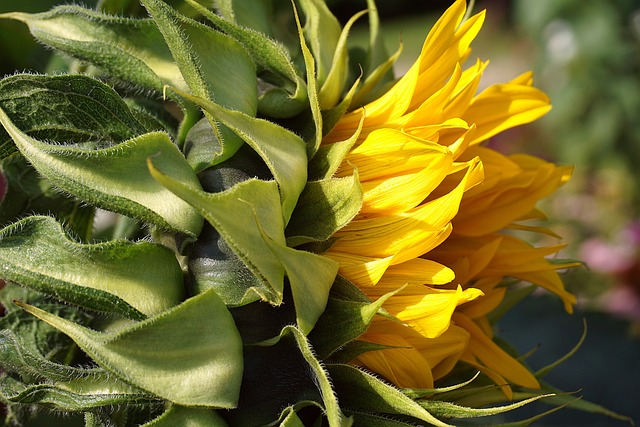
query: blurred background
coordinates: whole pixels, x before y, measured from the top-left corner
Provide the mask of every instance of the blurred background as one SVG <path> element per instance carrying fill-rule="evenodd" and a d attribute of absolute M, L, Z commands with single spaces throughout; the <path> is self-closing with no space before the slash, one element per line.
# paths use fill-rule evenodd
<path fill-rule="evenodd" d="M 572 392 L 640 422 L 640 0 L 477 0 L 473 10 L 488 9 L 487 22 L 473 45 L 472 62 L 478 57 L 491 60 L 482 85 L 506 81 L 530 69 L 534 69 L 536 85 L 550 95 L 554 108 L 548 115 L 535 123 L 506 132 L 490 141 L 491 146 L 505 153 L 527 152 L 558 163 L 576 166 L 573 179 L 541 207 L 548 215 L 554 231 L 563 236 L 568 246 L 561 257 L 585 261 L 585 267 L 564 273 L 565 285 L 578 296 L 579 304 L 576 314 L 567 316 L 557 299 L 541 294 L 522 303 L 499 323 L 500 335 L 524 353 L 537 349 L 527 362 L 536 370 L 563 356 L 580 340 L 584 318 L 588 327 L 586 341 L 576 354 L 547 377 L 548 381 L 563 390 Z M 377 0 L 388 50 L 395 51 L 401 39 L 405 49 L 396 69 L 399 75 L 415 60 L 432 24 L 451 1 Z M 18 71 L 44 71 L 50 69 L 50 53 L 34 42 L 23 24 L 0 20 L 0 76 Z M 613 426 L 630 424 L 568 409 L 545 418 L 536 425 L 555 426 Z M 50 0 L 1 0 L 0 12 L 19 10 L 32 12 L 48 10 L 52 5 L 65 2 Z M 329 0 L 332 9 L 343 22 L 366 5 L 365 0 Z M 545 409 L 541 404 L 522 409 L 518 417 Z M 365 40 L 364 31 L 356 29 L 352 38 Z"/>

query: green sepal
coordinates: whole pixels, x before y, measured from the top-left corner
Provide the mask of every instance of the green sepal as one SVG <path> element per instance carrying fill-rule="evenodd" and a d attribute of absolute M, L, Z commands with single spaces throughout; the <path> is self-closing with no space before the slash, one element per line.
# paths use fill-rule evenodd
<path fill-rule="evenodd" d="M 514 410 L 540 399 L 553 396 L 553 394 L 542 394 L 510 404 L 487 408 L 478 408 L 466 407 L 449 402 L 437 400 L 429 400 L 425 399 L 417 400 L 418 404 L 429 411 L 432 414 L 438 417 L 447 419 L 458 418 L 475 418 L 500 414 Z"/>
<path fill-rule="evenodd" d="M 163 131 L 169 134 L 171 138 L 175 140 L 177 136 L 177 131 L 179 124 L 177 120 L 167 111 L 167 105 L 159 100 L 155 100 L 143 98 L 124 98 L 123 100 L 136 120 L 143 126 L 146 131 L 141 133 L 157 131 Z"/>
<path fill-rule="evenodd" d="M 526 298 L 536 290 L 538 286 L 532 285 L 519 287 L 509 287 L 500 305 L 490 312 L 487 317 L 490 322 L 494 324 L 505 314 L 513 308 L 518 303 Z M 507 286 L 511 283 L 507 282 L 500 285 L 502 286 Z"/>
<path fill-rule="evenodd" d="M 238 255 L 233 250 L 219 232 L 209 224 L 205 224 L 203 230 L 194 244 L 190 248 L 188 264 L 191 278 L 190 289 L 193 294 L 199 294 L 209 289 L 214 289 L 228 307 L 238 307 L 250 304 L 263 298 L 265 291 L 257 291 L 264 286 L 258 277 L 249 269 Z M 277 296 L 274 302 L 280 299 Z"/>
<path fill-rule="evenodd" d="M 159 315 L 121 329 L 114 333 L 100 333 L 27 304 L 16 302 L 20 307 L 69 336 L 98 364 L 126 382 L 159 397 L 180 405 L 231 408 L 236 406 L 242 377 L 242 342 L 228 310 L 215 292 L 209 291 L 186 300 L 181 304 Z"/>
<path fill-rule="evenodd" d="M 225 421 L 214 409 L 208 408 L 187 407 L 176 405 L 171 405 L 164 413 L 157 418 L 142 425 L 139 427 L 227 427 L 228 424 Z"/>
<path fill-rule="evenodd" d="M 365 341 L 354 340 L 347 343 L 341 348 L 334 352 L 328 360 L 332 363 L 342 363 L 346 364 L 352 361 L 360 355 L 371 351 L 375 351 L 389 349 L 398 347 L 367 342 Z"/>
<path fill-rule="evenodd" d="M 317 406 L 323 409 L 329 426 L 334 427 L 349 427 L 352 421 L 342 413 L 331 385 L 332 381 L 320 362 L 315 356 L 312 347 L 303 333 L 294 326 L 286 326 L 278 337 L 255 345 L 245 346 L 245 373 L 238 408 L 222 414 L 231 425 L 277 425 L 277 421 L 286 419 L 292 409 L 308 406 Z"/>
<path fill-rule="evenodd" d="M 269 237 L 260 226 L 260 223 L 256 214 L 256 222 L 264 240 L 272 252 L 283 265 L 290 284 L 295 308 L 297 325 L 304 334 L 308 334 L 314 327 L 318 319 L 323 313 L 326 307 L 329 293 L 339 268 L 338 263 L 326 257 L 302 250 L 297 250 L 290 247 Z"/>
<path fill-rule="evenodd" d="M 392 294 L 386 294 L 373 303 L 359 290 L 353 284 L 342 277 L 338 276 L 335 281 L 329 295 L 328 303 L 325 311 L 318 321 L 316 327 L 309 336 L 315 350 L 321 359 L 326 359 L 352 341 L 356 339 L 365 332 L 376 314 L 384 303 Z"/>
<path fill-rule="evenodd" d="M 340 23 L 331 12 L 325 2 L 321 0 L 300 0 L 299 2 L 305 17 L 304 33 L 310 44 L 310 48 L 316 63 L 316 76 L 318 84 L 321 87 L 327 79 L 330 73 L 342 31 Z"/>
<path fill-rule="evenodd" d="M 0 380 L 0 395 L 10 403 L 25 404 L 35 404 L 70 412 L 85 411 L 106 406 L 129 405 L 146 405 L 159 403 L 159 398 L 142 391 L 108 375 L 104 374 L 99 376 L 76 379 L 67 382 L 45 383 L 26 385 L 10 377 L 6 376 Z"/>
<path fill-rule="evenodd" d="M 274 239 L 279 240 L 284 244 L 284 234 L 278 187 L 274 181 L 266 181 L 251 179 L 237 184 L 228 190 L 218 193 L 206 193 L 167 176 L 150 161 L 149 168 L 152 174 L 158 181 L 194 207 L 219 233 L 233 251 L 259 280 L 262 286 L 254 289 L 264 300 L 278 306 L 282 301 L 284 274 L 284 267 L 272 253 L 254 219 L 254 214 L 259 216 L 263 230 Z"/>
<path fill-rule="evenodd" d="M 557 367 L 563 363 L 576 353 L 585 341 L 587 334 L 587 326 L 586 319 L 583 319 L 583 333 L 577 344 L 568 352 L 563 356 L 554 362 L 536 371 L 534 375 L 540 380 L 546 376 L 550 372 Z"/>
<path fill-rule="evenodd" d="M 69 366 L 47 359 L 41 354 L 37 344 L 34 340 L 24 337 L 26 331 L 20 334 L 8 329 L 1 329 L 0 334 L 0 365 L 4 371 L 14 372 L 31 379 L 43 379 L 51 382 L 58 381 L 69 381 L 76 378 L 85 377 L 94 377 L 101 372 L 101 368 L 81 368 Z M 44 330 L 26 319 L 20 318 L 27 324 L 34 327 L 37 332 L 43 334 Z M 65 339 L 56 345 L 60 346 L 69 344 Z M 48 348 L 51 353 L 62 348 Z M 49 328 L 49 325 L 44 325 Z"/>
<path fill-rule="evenodd" d="M 364 115 L 363 115 L 356 130 L 352 136 L 343 141 L 338 141 L 333 143 L 320 146 L 315 156 L 309 161 L 309 173 L 310 179 L 323 180 L 331 178 L 336 172 L 346 156 L 357 141 L 362 129 L 364 121 Z"/>
<path fill-rule="evenodd" d="M 274 306 L 262 301 L 258 301 L 241 306 L 229 308 L 235 323 L 242 337 L 245 346 L 269 340 L 279 335 L 285 326 L 295 324 L 296 320 L 296 313 L 290 288 L 285 285 L 282 304 L 278 306 Z"/>
<path fill-rule="evenodd" d="M 0 161 L 0 173 L 5 185 L 5 194 L 0 200 L 0 226 L 5 226 L 28 214 L 37 215 L 53 214 L 60 221 L 65 223 L 68 228 L 83 241 L 91 239 L 95 209 L 79 201 L 74 200 L 59 192 L 33 168 L 27 162 L 21 155 L 13 155 Z"/>
<path fill-rule="evenodd" d="M 43 379 L 51 382 L 62 381 L 69 381 L 76 378 L 99 375 L 100 369 L 91 367 L 87 368 L 74 366 L 77 354 L 77 348 L 68 337 L 49 325 L 39 321 L 13 304 L 13 300 L 17 299 L 41 306 L 54 313 L 67 317 L 80 324 L 88 325 L 93 320 L 93 316 L 65 304 L 53 302 L 41 293 L 12 284 L 7 282 L 0 293 L 0 301 L 5 309 L 4 316 L 0 317 L 0 365 L 5 372 L 12 372 L 18 374 L 26 381 Z"/>
<path fill-rule="evenodd" d="M 616 412 L 599 404 L 574 396 L 574 393 L 568 393 L 558 389 L 545 382 L 541 382 L 541 390 L 537 393 L 528 393 L 524 392 L 522 396 L 535 396 L 541 393 L 553 393 L 553 396 L 545 399 L 545 403 L 557 407 L 565 407 L 593 414 L 597 414 L 622 421 L 633 425 L 633 419 L 628 416 Z"/>
<path fill-rule="evenodd" d="M 341 364 L 328 364 L 326 368 L 331 378 L 334 389 L 339 397 L 341 406 L 346 413 L 352 413 L 375 414 L 383 417 L 397 415 L 413 417 L 415 421 L 423 421 L 438 427 L 452 427 L 452 426 L 436 418 L 416 402 L 404 395 L 400 390 L 384 382 L 376 377 L 353 366 Z"/>
<path fill-rule="evenodd" d="M 165 3 L 158 0 L 141 0 L 157 24 L 192 94 L 227 108 L 239 111 L 250 116 L 255 116 L 257 109 L 257 86 L 255 66 L 243 46 L 232 38 L 226 35 L 178 13 Z M 222 150 L 209 160 L 211 164 L 223 161 L 232 156 L 243 143 L 240 136 L 216 122 L 215 118 L 208 117 L 218 140 L 222 142 Z M 222 74 L 226 78 L 219 78 Z"/>
<path fill-rule="evenodd" d="M 306 126 L 304 137 L 306 144 L 307 155 L 309 159 L 313 158 L 319 148 L 322 141 L 323 119 L 320 106 L 319 97 L 319 84 L 317 79 L 316 64 L 311 50 L 308 48 L 295 4 L 292 1 L 293 10 L 298 33 L 298 37 L 306 71 L 307 89 L 311 116 L 312 126 Z"/>
<path fill-rule="evenodd" d="M 543 402 L 556 408 L 563 407 L 568 407 L 590 413 L 602 415 L 615 419 L 627 422 L 632 420 L 628 417 L 617 413 L 607 408 L 597 404 L 575 396 L 575 393 L 568 393 L 558 389 L 540 380 L 541 388 L 538 390 L 513 391 L 513 400 L 523 400 L 538 397 L 542 395 L 549 395 Z M 464 387 L 460 389 L 438 395 L 439 400 L 450 402 L 462 406 L 473 408 L 478 408 L 486 406 L 491 406 L 503 403 L 505 399 L 504 393 L 494 385 L 489 385 L 482 387 Z M 526 420 L 519 422 L 514 422 L 514 425 L 528 425 Z"/>
<path fill-rule="evenodd" d="M 286 246 L 278 189 L 278 185 L 273 181 L 264 181 L 257 179 L 250 179 L 236 184 L 226 191 L 215 193 L 206 193 L 189 187 L 166 176 L 150 162 L 149 168 L 156 179 L 196 208 L 218 232 L 225 242 L 259 280 L 263 286 L 258 287 L 242 288 L 240 297 L 246 302 L 251 302 L 251 298 L 245 300 L 248 291 L 255 292 L 263 299 L 276 306 L 282 302 L 285 271 L 291 284 L 299 325 L 305 332 L 309 332 L 324 309 L 329 291 L 338 268 L 338 264 L 329 259 L 309 252 L 296 250 Z"/>
<path fill-rule="evenodd" d="M 356 171 L 351 177 L 327 179 L 322 181 L 312 181 L 308 182 L 293 213 L 290 221 L 286 228 L 287 242 L 289 246 L 296 246 L 310 242 L 320 242 L 328 240 L 333 234 L 351 221 L 358 213 L 362 205 L 363 192 Z"/>
<path fill-rule="evenodd" d="M 173 253 L 165 247 L 148 242 L 114 241 L 96 244 L 80 244 L 70 239 L 54 218 L 32 216 L 0 230 L 0 257 L 4 279 L 13 281 L 64 301 L 97 311 L 119 314 L 137 320 L 160 313 L 178 304 L 183 298 L 183 276 L 180 266 Z"/>
<path fill-rule="evenodd" d="M 165 84 L 185 89 L 187 88 L 178 67 L 174 62 L 172 55 L 154 21 L 147 19 L 131 19 L 112 16 L 75 6 L 58 6 L 47 12 L 31 14 L 17 12 L 2 14 L 0 18 L 19 20 L 27 24 L 33 36 L 46 45 L 53 47 L 71 56 L 94 65 L 111 77 L 143 88 L 161 92 Z"/>
<path fill-rule="evenodd" d="M 322 134 L 327 135 L 336 125 L 348 110 L 351 104 L 353 98 L 360 84 L 361 78 L 358 77 L 349 90 L 343 97 L 343 99 L 335 106 L 329 109 L 322 111 L 323 125 Z M 359 135 L 361 128 L 361 124 L 360 127 L 355 133 Z M 321 145 L 320 149 L 322 149 Z"/>
<path fill-rule="evenodd" d="M 55 185 L 88 203 L 130 216 L 162 227 L 194 236 L 198 235 L 202 227 L 203 219 L 192 207 L 166 189 L 152 178 L 146 166 L 146 159 L 153 155 L 167 173 L 192 186 L 199 186 L 196 175 L 177 148 L 165 133 L 158 132 L 148 133 L 107 148 L 97 149 L 88 149 L 75 146 L 48 144 L 29 137 L 14 125 L 4 111 L 0 109 L 0 120 L 22 153 L 40 173 Z"/>
<path fill-rule="evenodd" d="M 52 76 L 25 74 L 16 74 L 0 80 L 0 106 L 16 126 L 33 138 L 40 139 L 85 143 L 91 141 L 103 144 L 108 141 L 117 143 L 147 132 L 145 128 L 139 123 L 112 88 L 90 77 L 79 75 L 66 75 Z M 0 129 L 0 159 L 18 151 L 11 138 L 4 129 Z"/>
<path fill-rule="evenodd" d="M 213 160 L 222 153 L 224 149 L 219 133 L 215 132 L 208 118 L 203 117 L 190 128 L 184 140 L 183 151 L 188 162 L 196 172 L 200 172 L 211 166 Z M 235 158 L 235 155 L 230 158 Z"/>
<path fill-rule="evenodd" d="M 296 412 L 292 409 L 290 411 L 285 417 L 280 424 L 280 427 L 305 427 L 305 425 L 302 421 L 298 416 Z"/>
<path fill-rule="evenodd" d="M 254 291 L 262 286 L 260 280 L 249 269 L 217 230 L 207 223 L 198 238 L 190 247 L 188 265 L 191 278 L 190 285 L 192 293 L 197 294 L 213 287 L 227 306 L 235 307 L 244 305 L 260 299 L 260 293 Z M 209 193 L 218 193 L 231 189 L 234 185 L 255 177 L 266 180 L 271 179 L 271 175 L 267 167 L 257 154 L 248 145 L 244 145 L 231 159 L 202 171 L 198 176 L 204 190 Z M 208 121 L 201 121 L 208 127 Z"/>
<path fill-rule="evenodd" d="M 347 44 L 347 40 L 349 32 L 357 20 L 367 12 L 361 11 L 349 19 L 342 31 L 335 49 L 334 55 L 330 69 L 325 81 L 322 82 L 318 97 L 321 110 L 327 110 L 336 107 L 342 98 L 345 85 L 349 72 L 349 62 Z"/>
<path fill-rule="evenodd" d="M 213 117 L 231 129 L 257 152 L 269 168 L 278 184 L 282 206 L 282 215 L 285 223 L 288 221 L 307 180 L 307 159 L 304 142 L 297 135 L 283 127 L 263 119 L 252 117 L 239 111 L 229 109 L 208 100 L 178 91 L 178 94 L 200 106 Z"/>
<path fill-rule="evenodd" d="M 384 41 L 380 30 L 379 15 L 374 0 L 367 0 L 369 15 L 369 46 L 363 71 L 364 75 L 364 82 L 358 89 L 351 102 L 349 109 L 353 109 L 358 108 L 378 98 L 383 92 L 394 80 L 393 66 L 398 59 L 403 49 L 402 42 L 396 52 L 389 56 L 384 45 Z"/>
<path fill-rule="evenodd" d="M 363 106 L 377 99 L 390 89 L 394 81 L 388 81 L 387 76 L 393 71 L 393 66 L 400 56 L 404 47 L 401 44 L 397 51 L 382 64 L 366 77 L 363 82 L 354 95 L 349 106 L 348 110 L 354 110 Z"/>
<path fill-rule="evenodd" d="M 402 392 L 409 397 L 415 400 L 417 399 L 430 398 L 437 395 L 451 392 L 462 388 L 469 385 L 480 376 L 480 372 L 477 372 L 472 378 L 464 382 L 450 386 L 427 389 L 417 389 L 403 388 Z"/>
<path fill-rule="evenodd" d="M 258 111 L 261 115 L 276 118 L 289 118 L 301 113 L 308 105 L 306 84 L 299 75 L 285 47 L 265 34 L 252 29 L 247 26 L 242 26 L 213 13 L 193 0 L 185 0 L 204 16 L 214 25 L 242 44 L 257 65 L 262 68 L 258 76 L 272 84 L 277 79 L 282 80 L 281 84 L 266 88 L 259 96 L 258 103 Z M 255 3 L 251 6 L 255 10 Z"/>
<path fill-rule="evenodd" d="M 102 12 L 113 15 L 120 15 L 140 17 L 145 17 L 147 14 L 144 8 L 138 0 L 98 0 L 96 9 Z M 193 9 L 187 5 L 185 0 L 168 0 L 165 2 L 181 13 L 185 14 L 186 16 L 195 18 L 198 13 L 193 13 Z M 211 0 L 198 0 L 202 3 L 204 3 L 212 7 L 214 2 Z"/>

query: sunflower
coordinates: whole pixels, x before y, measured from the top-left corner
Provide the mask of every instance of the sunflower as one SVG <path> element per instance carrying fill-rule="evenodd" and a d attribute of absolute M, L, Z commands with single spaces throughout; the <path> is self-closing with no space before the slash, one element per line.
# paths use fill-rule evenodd
<path fill-rule="evenodd" d="M 557 245 L 538 249 L 505 231 L 515 229 L 553 234 L 548 230 L 518 222 L 542 217 L 535 204 L 569 179 L 572 170 L 526 155 L 505 156 L 481 143 L 507 129 L 536 120 L 551 109 L 547 95 L 532 86 L 532 73 L 526 73 L 506 83 L 493 85 L 478 93 L 479 82 L 488 63 L 479 60 L 463 71 L 463 63 L 468 59 L 471 43 L 483 25 L 484 11 L 465 20 L 466 2 L 457 0 L 440 18 L 429 33 L 417 61 L 391 89 L 377 99 L 344 115 L 322 142 L 327 145 L 348 138 L 361 126 L 359 137 L 336 174 L 348 177 L 356 168 L 364 193 L 360 214 L 335 234 L 335 244 L 324 254 L 340 264 L 340 272 L 374 300 L 387 295 L 383 308 L 393 316 L 377 318 L 361 339 L 390 347 L 386 349 L 365 353 L 353 361 L 379 373 L 400 387 L 429 388 L 462 361 L 482 370 L 510 396 L 509 383 L 538 389 L 539 383 L 529 370 L 494 343 L 492 328 L 485 316 L 498 306 L 506 293 L 503 278 L 510 277 L 534 283 L 558 295 L 570 312 L 576 298 L 565 290 L 556 270 L 575 264 L 551 264 L 546 257 L 563 248 Z"/>

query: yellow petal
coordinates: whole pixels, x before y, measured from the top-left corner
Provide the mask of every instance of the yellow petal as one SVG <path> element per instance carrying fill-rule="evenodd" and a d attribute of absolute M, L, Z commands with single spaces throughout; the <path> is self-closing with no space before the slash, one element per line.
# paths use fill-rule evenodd
<path fill-rule="evenodd" d="M 426 284 L 443 284 L 448 283 L 454 280 L 455 276 L 451 269 L 439 263 L 429 260 L 421 258 L 415 258 L 402 263 L 390 266 L 386 271 L 378 283 L 378 286 L 390 288 L 398 288 L 405 284 L 421 285 Z"/>
<path fill-rule="evenodd" d="M 446 159 L 451 157 L 451 151 L 437 143 L 413 136 L 401 131 L 393 129 L 380 129 L 369 134 L 360 145 L 354 148 L 346 157 L 338 171 L 336 176 L 351 176 L 354 166 L 358 169 L 359 178 L 362 182 L 421 171 L 430 162 L 441 158 Z"/>
<path fill-rule="evenodd" d="M 380 280 L 392 261 L 393 257 L 379 258 L 375 258 L 367 257 L 355 254 L 345 253 L 336 251 L 332 249 L 323 255 L 339 263 L 339 274 L 358 286 L 363 287 L 373 286 Z"/>
<path fill-rule="evenodd" d="M 498 288 L 489 291 L 483 290 L 484 296 L 459 307 L 457 311 L 473 319 L 478 319 L 488 314 L 498 307 L 503 300 L 506 293 L 506 287 Z M 494 284 L 498 284 L 500 281 L 496 279 L 491 279 Z"/>
<path fill-rule="evenodd" d="M 361 355 L 355 360 L 355 363 L 361 364 L 386 378 L 398 386 L 405 388 L 433 388 L 433 379 L 430 366 L 420 352 L 413 347 L 399 335 L 366 333 L 361 339 L 369 342 L 391 346 L 404 347 L 400 348 L 388 349 L 368 352 Z"/>
<path fill-rule="evenodd" d="M 470 319 L 464 315 L 456 312 L 453 317 L 456 324 L 466 330 L 471 335 L 469 346 L 467 351 L 481 362 L 485 366 L 499 374 L 513 384 L 535 389 L 540 387 L 539 383 L 532 373 L 515 359 L 508 354 L 484 334 L 482 330 Z"/>
<path fill-rule="evenodd" d="M 454 311 L 457 306 L 481 296 L 482 292 L 476 289 L 468 289 L 463 291 L 459 285 L 456 290 L 434 289 L 424 286 L 420 295 L 395 295 L 388 299 L 383 306 L 388 311 L 399 319 L 409 324 L 422 335 L 428 338 L 434 338 L 439 336 L 448 329 Z"/>
<path fill-rule="evenodd" d="M 363 203 L 359 214 L 368 216 L 391 215 L 407 211 L 414 208 L 424 201 L 444 178 L 447 175 L 452 162 L 451 156 L 435 156 L 425 161 L 426 167 L 418 173 L 408 174 L 377 180 L 366 181 L 361 183 L 363 191 Z"/>
<path fill-rule="evenodd" d="M 496 84 L 486 89 L 475 98 L 462 118 L 469 123 L 474 123 L 478 129 L 476 138 L 471 144 L 477 144 L 509 128 L 531 122 L 546 114 L 551 108 L 549 99 L 545 93 L 526 84 L 521 84 L 522 78 L 517 78 L 511 82 L 504 84 Z"/>

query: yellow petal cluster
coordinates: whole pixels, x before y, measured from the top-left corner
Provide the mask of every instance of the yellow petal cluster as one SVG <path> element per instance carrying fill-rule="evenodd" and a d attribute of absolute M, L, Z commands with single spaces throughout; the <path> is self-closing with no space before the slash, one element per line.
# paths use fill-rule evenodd
<path fill-rule="evenodd" d="M 507 83 L 494 85 L 478 93 L 479 82 L 488 63 L 479 60 L 465 70 L 462 65 L 470 55 L 470 45 L 484 22 L 484 11 L 464 20 L 466 1 L 457 0 L 434 25 L 424 44 L 419 59 L 391 89 L 375 101 L 347 113 L 322 141 L 329 144 L 349 138 L 362 125 L 359 137 L 336 174 L 349 177 L 356 168 L 364 192 L 362 209 L 350 223 L 335 234 L 335 244 L 324 254 L 340 263 L 340 272 L 374 300 L 392 293 L 382 307 L 396 319 L 377 317 L 361 339 L 393 348 L 364 353 L 356 361 L 402 387 L 429 388 L 461 361 L 481 369 L 510 395 L 509 383 L 536 388 L 539 384 L 531 372 L 492 342 L 493 332 L 486 316 L 502 301 L 506 288 L 498 286 L 506 276 L 537 284 L 560 296 L 569 312 L 576 299 L 564 289 L 556 270 L 574 264 L 553 265 L 546 259 L 562 247 L 537 248 L 503 231 L 512 228 L 551 232 L 516 222 L 541 216 L 535 204 L 552 193 L 570 177 L 571 170 L 528 155 L 506 156 L 480 144 L 485 140 L 511 127 L 531 122 L 550 110 L 548 96 L 532 86 L 532 73 L 526 73 Z"/>

